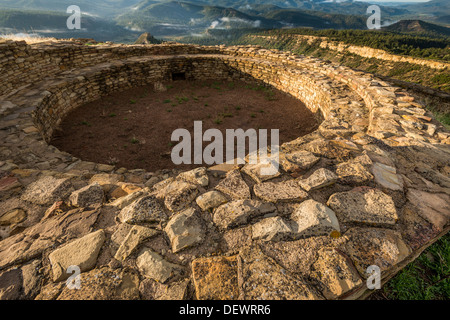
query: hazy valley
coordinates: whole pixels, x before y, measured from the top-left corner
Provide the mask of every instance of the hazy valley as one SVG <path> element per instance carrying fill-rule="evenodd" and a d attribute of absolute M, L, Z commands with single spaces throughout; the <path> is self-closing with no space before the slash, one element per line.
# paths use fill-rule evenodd
<path fill-rule="evenodd" d="M 76 3 L 82 10 L 81 30 L 67 30 L 66 21 L 69 16 L 66 10 L 74 1 L 50 1 L 24 0 L 20 1 L 0 0 L 0 34 L 32 33 L 44 36 L 63 38 L 93 38 L 98 41 L 110 41 L 132 43 L 142 32 L 148 32 L 158 38 L 166 40 L 189 41 L 207 41 L 211 43 L 219 43 L 236 39 L 244 34 L 271 29 L 285 29 L 302 27 L 317 29 L 367 29 L 366 22 L 368 15 L 366 11 L 370 3 L 355 1 L 336 2 L 319 0 L 307 1 L 294 0 L 286 1 L 267 1 L 249 0 L 235 1 L 221 0 L 217 1 L 207 0 L 168 1 L 158 0 L 104 0 L 95 2 L 82 0 Z M 450 21 L 450 4 L 445 0 L 433 0 L 426 3 L 388 3 L 380 6 L 381 10 L 382 26 L 387 26 L 404 19 L 419 19 L 440 25 L 434 28 L 448 25 Z"/>

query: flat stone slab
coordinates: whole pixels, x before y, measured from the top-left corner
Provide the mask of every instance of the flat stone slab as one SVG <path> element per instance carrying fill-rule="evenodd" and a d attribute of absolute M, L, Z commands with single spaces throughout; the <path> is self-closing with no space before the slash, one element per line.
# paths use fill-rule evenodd
<path fill-rule="evenodd" d="M 300 238 L 312 236 L 329 235 L 334 231 L 340 232 L 340 228 L 338 220 L 333 210 L 332 210 L 323 204 L 311 199 L 305 201 L 298 205 L 292 214 L 291 219 L 294 223 L 292 227 L 296 238 Z"/>
<path fill-rule="evenodd" d="M 27 229 L 21 233 L 7 238 L 0 242 L 0 269 L 15 264 L 28 261 L 38 257 L 47 249 L 55 245 L 56 241 L 64 242 L 68 235 L 72 237 L 82 237 L 90 232 L 100 213 L 99 209 L 91 210 L 74 209 L 49 218 Z"/>
<path fill-rule="evenodd" d="M 439 230 L 442 231 L 450 222 L 450 197 L 448 194 L 440 193 L 431 193 L 415 189 L 409 189 L 407 195 L 407 199 L 416 207 L 419 214 L 423 218 L 428 221 Z"/>
<path fill-rule="evenodd" d="M 321 298 L 306 282 L 291 275 L 271 258 L 263 254 L 260 249 L 252 248 L 243 248 L 240 253 L 242 260 L 242 278 L 244 283 L 242 287 L 243 295 L 242 299 L 249 300 L 320 300 Z"/>
<path fill-rule="evenodd" d="M 367 182 L 374 179 L 373 175 L 370 172 L 365 166 L 360 163 L 356 162 L 345 162 L 336 166 L 336 172 L 338 176 L 340 183 L 351 184 L 359 184 Z"/>
<path fill-rule="evenodd" d="M 200 217 L 197 211 L 192 208 L 188 208 L 172 217 L 164 229 L 170 240 L 172 247 L 172 252 L 177 253 L 182 250 L 195 246 L 203 242 L 205 237 L 205 231 Z"/>
<path fill-rule="evenodd" d="M 166 188 L 164 200 L 165 205 L 169 210 L 173 212 L 177 212 L 182 210 L 189 206 L 195 199 L 198 195 L 199 191 L 196 185 L 189 183 L 181 181 L 175 181 Z"/>
<path fill-rule="evenodd" d="M 239 170 L 233 170 L 228 172 L 226 176 L 215 188 L 216 190 L 220 191 L 229 196 L 234 200 L 240 200 L 251 199 L 251 195 L 249 187 L 243 179 Z"/>
<path fill-rule="evenodd" d="M 168 219 L 167 215 L 162 207 L 154 196 L 144 196 L 122 209 L 119 215 L 119 218 L 122 223 L 136 224 L 143 223 L 157 224 Z"/>
<path fill-rule="evenodd" d="M 0 226 L 8 226 L 17 224 L 23 221 L 27 218 L 27 214 L 26 211 L 20 208 L 16 208 L 16 209 L 11 210 L 0 216 Z"/>
<path fill-rule="evenodd" d="M 178 183 L 183 182 L 171 177 L 166 179 L 165 179 L 156 183 L 152 186 L 153 191 L 155 195 L 158 199 L 164 199 L 167 193 L 174 189 L 177 184 L 174 184 L 176 182 Z M 174 185 L 172 186 L 173 183 Z"/>
<path fill-rule="evenodd" d="M 75 191 L 70 195 L 69 200 L 70 205 L 77 207 L 89 207 L 89 206 L 102 203 L 104 199 L 104 194 L 103 189 L 98 183 L 94 183 L 76 191 Z"/>
<path fill-rule="evenodd" d="M 22 277 L 22 282 L 23 294 L 25 299 L 33 299 L 38 293 L 40 289 L 41 281 L 42 277 L 39 271 L 39 269 L 41 262 L 38 258 L 25 265 L 20 268 L 21 273 Z"/>
<path fill-rule="evenodd" d="M 358 223 L 372 225 L 394 225 L 398 219 L 397 211 L 394 202 L 390 196 L 377 189 L 367 188 L 356 188 L 351 191 L 333 194 L 329 199 L 327 205 L 336 212 L 336 214 L 341 222 L 349 223 Z"/>
<path fill-rule="evenodd" d="M 368 278 L 367 268 L 373 265 L 379 267 L 383 277 L 383 272 L 388 270 L 405 259 L 412 251 L 403 240 L 399 232 L 387 229 L 371 228 L 352 228 L 346 232 L 344 236 L 350 240 L 341 246 L 340 249 L 351 258 L 356 268 L 363 278 Z"/>
<path fill-rule="evenodd" d="M 336 299 L 362 285 L 363 283 L 357 271 L 344 256 L 334 249 L 329 248 L 325 248 L 318 251 L 318 258 L 311 267 L 312 271 L 311 276 L 321 282 L 323 286 L 323 290 L 322 292 L 325 298 L 329 300 Z"/>
<path fill-rule="evenodd" d="M 192 263 L 192 276 L 194 283 L 196 296 L 197 300 L 236 300 L 239 298 L 238 275 L 238 259 L 236 255 L 231 257 L 216 257 L 195 259 Z"/>
<path fill-rule="evenodd" d="M 88 271 L 94 267 L 101 248 L 105 240 L 105 234 L 104 230 L 99 230 L 67 244 L 62 247 L 57 249 L 48 256 L 52 266 L 53 276 L 53 281 L 57 282 L 65 280 L 71 276 L 71 274 L 67 273 L 67 269 L 71 266 L 76 266 L 80 268 L 81 272 Z"/>
<path fill-rule="evenodd" d="M 303 150 L 295 152 L 283 154 L 280 155 L 280 164 L 283 169 L 287 172 L 292 172 L 305 171 L 309 169 L 319 161 L 321 157 L 316 157 L 313 153 Z"/>
<path fill-rule="evenodd" d="M 303 189 L 307 191 L 311 191 L 315 190 L 332 185 L 336 182 L 338 178 L 336 174 L 326 169 L 322 168 L 317 170 L 310 176 L 306 179 L 299 180 L 298 183 Z"/>
<path fill-rule="evenodd" d="M 299 201 L 304 199 L 308 197 L 308 194 L 300 188 L 300 186 L 293 180 L 288 180 L 290 181 L 276 183 L 268 182 L 258 184 L 254 186 L 254 192 L 257 197 L 265 201 L 276 203 L 278 202 L 291 201 Z"/>
<path fill-rule="evenodd" d="M 204 167 L 200 167 L 202 168 L 197 168 L 193 170 L 185 172 L 182 173 L 177 176 L 177 179 L 181 179 L 191 183 L 199 185 L 205 187 L 207 187 L 209 183 L 209 178 L 207 174 L 207 169 Z"/>
<path fill-rule="evenodd" d="M 280 217 L 270 217 L 263 220 L 257 223 L 252 226 L 252 237 L 254 240 L 275 241 L 289 240 L 293 238 L 294 231 L 289 223 Z"/>
<path fill-rule="evenodd" d="M 210 191 L 208 192 L 203 194 L 199 196 L 196 200 L 197 205 L 204 211 L 209 211 L 207 210 L 213 209 L 229 201 L 228 200 L 221 192 L 215 191 Z"/>
<path fill-rule="evenodd" d="M 403 191 L 403 182 L 401 177 L 396 173 L 396 168 L 380 163 L 376 162 L 373 164 L 372 171 L 376 182 L 385 188 L 392 190 Z"/>
<path fill-rule="evenodd" d="M 261 163 L 251 164 L 246 164 L 241 170 L 248 175 L 254 180 L 258 183 L 260 183 L 277 177 L 281 175 L 278 168 L 277 168 L 271 163 L 265 163 L 259 162 Z"/>
<path fill-rule="evenodd" d="M 164 259 L 163 257 L 149 249 L 143 249 L 139 254 L 136 260 L 136 264 L 141 274 L 148 278 L 155 280 L 161 283 L 165 283 L 176 274 L 180 273 L 181 266 L 171 263 Z"/>
<path fill-rule="evenodd" d="M 121 244 L 114 257 L 116 260 L 122 261 L 128 258 L 138 247 L 143 241 L 153 237 L 159 233 L 157 231 L 146 227 L 135 225 L 131 229 Z"/>
<path fill-rule="evenodd" d="M 273 204 L 269 203 L 264 203 L 260 201 L 254 200 L 237 200 L 225 204 L 217 208 L 214 212 L 213 220 L 216 225 L 220 227 L 225 229 L 229 228 L 233 228 L 242 225 L 247 224 L 249 220 L 257 216 L 263 215 L 267 213 L 273 212 L 277 209 Z"/>
<path fill-rule="evenodd" d="M 316 156 L 324 157 L 330 159 L 346 159 L 350 157 L 351 151 L 345 144 L 338 141 L 330 141 L 323 139 L 320 138 L 316 139 L 303 146 L 304 150 L 311 152 Z"/>
<path fill-rule="evenodd" d="M 59 179 L 51 176 L 47 176 L 40 179 L 35 182 L 30 184 L 22 195 L 22 200 L 42 205 L 50 205 L 59 200 L 64 200 L 73 190 L 72 185 L 69 178 L 63 178 Z"/>

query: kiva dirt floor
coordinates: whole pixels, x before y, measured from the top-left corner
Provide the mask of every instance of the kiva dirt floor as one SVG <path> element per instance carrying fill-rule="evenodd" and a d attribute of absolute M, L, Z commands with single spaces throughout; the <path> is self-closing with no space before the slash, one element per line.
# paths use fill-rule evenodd
<path fill-rule="evenodd" d="M 193 81 L 181 80 L 165 83 L 167 91 L 155 92 L 153 85 L 135 88 L 115 93 L 80 107 L 69 114 L 62 122 L 59 130 L 55 131 L 51 144 L 75 156 L 87 161 L 112 164 L 129 169 L 144 169 L 151 172 L 163 169 L 178 169 L 185 170 L 195 168 L 201 165 L 174 165 L 170 156 L 172 149 L 178 142 L 171 142 L 172 131 L 181 128 L 189 130 L 193 139 L 194 121 L 203 121 L 203 132 L 212 128 L 218 129 L 225 135 L 225 129 L 267 129 L 270 134 L 270 129 L 279 129 L 280 144 L 292 140 L 316 130 L 319 124 L 318 117 L 307 109 L 303 103 L 293 97 L 275 89 L 238 81 L 233 82 L 219 81 Z M 211 142 L 204 142 L 204 148 Z"/>

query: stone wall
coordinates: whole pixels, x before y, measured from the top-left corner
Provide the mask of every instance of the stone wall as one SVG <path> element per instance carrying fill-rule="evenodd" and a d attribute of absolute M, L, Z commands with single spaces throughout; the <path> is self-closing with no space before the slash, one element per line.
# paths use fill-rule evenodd
<path fill-rule="evenodd" d="M 142 46 L 107 45 L 89 46 L 76 42 L 61 42 L 31 45 L 8 41 L 0 43 L 1 93 L 0 114 L 0 299 L 250 299 L 362 299 L 372 292 L 366 286 L 367 266 L 378 265 L 384 283 L 450 229 L 450 133 L 421 105 L 405 91 L 371 75 L 317 59 L 251 46 L 229 47 L 207 47 L 173 44 Z M 184 73 L 187 79 L 239 79 L 273 86 L 301 100 L 324 120 L 315 132 L 283 144 L 280 148 L 279 171 L 271 176 L 262 176 L 260 170 L 265 164 L 221 165 L 184 172 L 173 170 L 148 172 L 83 161 L 46 143 L 70 110 L 113 92 L 140 85 L 171 81 L 173 72 Z M 80 265 L 84 284 L 80 290 L 69 290 L 64 284 L 67 266 Z"/>
<path fill-rule="evenodd" d="M 300 99 L 314 112 L 320 111 L 327 120 L 332 113 L 331 78 L 348 86 L 363 98 L 370 112 L 377 106 L 376 98 L 380 87 L 371 88 L 357 73 L 348 74 L 340 73 L 341 69 L 334 67 L 325 68 L 323 63 L 316 60 L 303 60 L 281 52 L 243 48 L 207 47 L 173 45 L 141 46 L 97 46 L 93 47 L 84 45 L 59 43 L 55 45 L 39 45 L 32 47 L 20 42 L 16 43 L 5 42 L 7 56 L 1 68 L 9 71 L 4 74 L 4 92 L 4 100 L 8 101 L 8 96 L 16 94 L 20 89 L 57 74 L 61 79 L 51 91 L 53 79 L 50 83 L 43 82 L 41 96 L 36 101 L 37 109 L 36 122 L 47 141 L 52 133 L 66 113 L 79 105 L 96 99 L 109 92 L 158 81 L 169 80 L 171 72 L 177 72 L 177 68 L 187 72 L 187 76 L 196 79 L 249 78 L 249 76 L 275 87 Z M 373 126 L 373 122 L 370 117 L 371 130 L 377 130 Z M 290 65 L 286 70 L 283 65 Z"/>
<path fill-rule="evenodd" d="M 42 82 L 42 96 L 36 100 L 37 108 L 35 114 L 36 123 L 47 141 L 66 113 L 80 105 L 96 99 L 110 92 L 155 82 L 170 80 L 172 72 L 185 72 L 188 79 L 225 79 L 258 80 L 284 91 L 302 100 L 313 112 L 322 111 L 327 117 L 332 98 L 327 90 L 321 90 L 322 85 L 327 82 L 324 76 L 310 75 L 306 70 L 290 70 L 284 73 L 276 69 L 272 62 L 275 57 L 267 54 L 261 55 L 259 59 L 268 58 L 268 62 L 255 61 L 253 55 L 236 48 L 204 47 L 173 45 L 143 46 L 95 46 L 58 44 L 53 47 L 49 45 L 30 47 L 21 42 L 17 43 L 6 42 L 8 56 L 1 68 L 13 71 L 4 74 L 3 81 L 9 85 L 3 87 L 4 99 L 8 101 L 8 96 L 16 94 L 18 89 L 25 87 L 56 74 L 65 79 L 50 89 L 54 80 L 49 83 Z M 107 61 L 120 61 L 113 64 Z"/>
<path fill-rule="evenodd" d="M 27 45 L 25 41 L 6 41 L 0 41 L 0 70 L 7 70 L 0 75 L 0 81 L 5 84 L 0 89 L 0 96 L 7 94 L 16 89 L 22 86 L 33 83 L 44 78 L 66 70 L 81 68 L 108 62 L 108 61 L 124 59 L 131 57 L 154 55 L 165 55 L 192 54 L 199 53 L 199 48 L 192 46 L 168 45 L 159 45 L 158 47 L 113 45 L 109 46 L 91 46 L 81 43 L 71 43 L 61 42 L 48 44 L 44 43 L 31 46 Z M 202 50 L 202 53 L 208 53 L 208 50 Z"/>

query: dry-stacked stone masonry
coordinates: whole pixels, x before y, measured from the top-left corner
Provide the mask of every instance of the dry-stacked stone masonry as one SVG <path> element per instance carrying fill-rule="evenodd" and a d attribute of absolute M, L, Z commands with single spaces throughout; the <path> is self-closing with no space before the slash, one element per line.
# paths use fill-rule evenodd
<path fill-rule="evenodd" d="M 88 46 L 80 42 L 58 42 L 29 45 L 22 42 L 0 41 L 0 299 L 346 299 L 364 298 L 371 292 L 366 284 L 368 266 L 377 265 L 381 270 L 384 282 L 433 242 L 449 230 L 450 204 L 450 134 L 409 94 L 370 75 L 316 59 L 254 47 L 207 47 L 172 44 L 142 46 L 108 45 Z M 61 120 L 71 109 L 115 91 L 146 84 L 169 82 L 173 76 L 195 79 L 239 79 L 264 83 L 297 97 L 323 120 L 318 130 L 281 146 L 279 175 L 260 176 L 260 165 L 221 165 L 184 172 L 170 171 L 147 172 L 82 161 L 47 144 Z M 66 283 L 71 265 L 81 269 L 81 289 L 72 291 Z"/>

